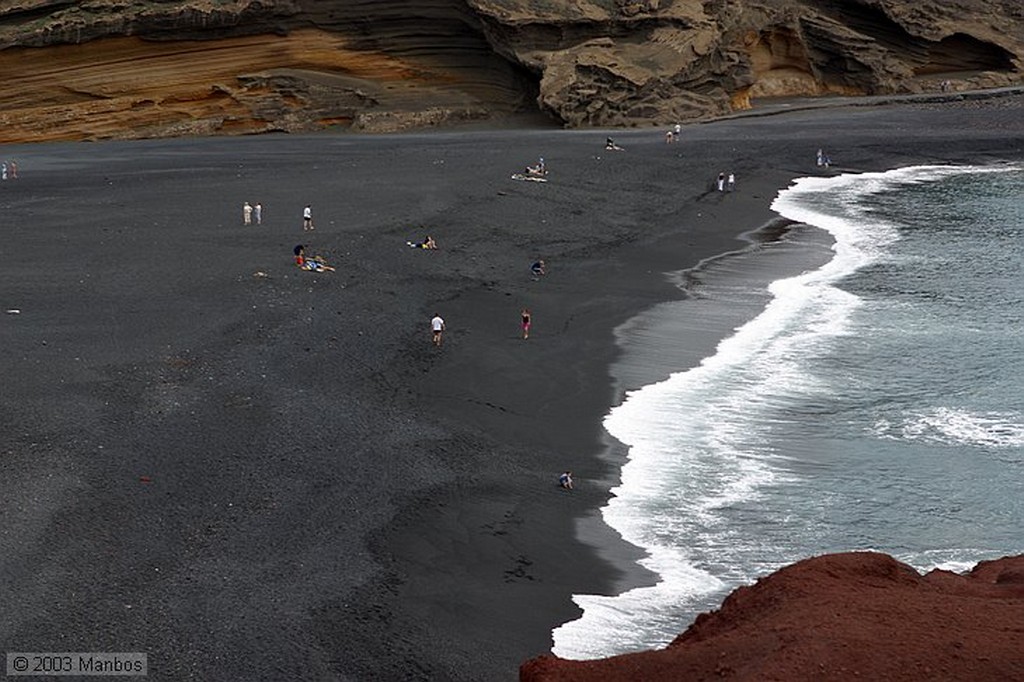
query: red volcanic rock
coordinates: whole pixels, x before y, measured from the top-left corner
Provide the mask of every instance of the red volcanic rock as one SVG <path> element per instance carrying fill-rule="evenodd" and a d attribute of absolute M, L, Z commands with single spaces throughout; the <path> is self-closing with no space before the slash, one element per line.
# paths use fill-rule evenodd
<path fill-rule="evenodd" d="M 550 655 L 531 659 L 520 667 L 522 682 L 602 680 L 836 680 L 1024 680 L 1024 556 L 984 562 L 965 575 L 936 570 L 924 575 L 884 554 L 864 552 L 830 555 L 804 560 L 733 592 L 718 611 L 700 615 L 691 627 L 663 650 L 634 653 L 593 661 L 567 661 Z"/>

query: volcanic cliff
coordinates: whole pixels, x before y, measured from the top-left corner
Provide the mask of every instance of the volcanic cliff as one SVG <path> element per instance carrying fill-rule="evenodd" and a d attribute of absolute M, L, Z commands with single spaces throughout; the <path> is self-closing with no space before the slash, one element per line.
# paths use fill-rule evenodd
<path fill-rule="evenodd" d="M 570 127 L 662 124 L 716 115 L 750 107 L 753 100 L 780 96 L 851 95 L 915 92 L 1000 86 L 1024 82 L 1024 5 L 1016 0 L 485 0 L 7 0 L 0 5 L 1 141 L 313 130 L 329 126 L 382 131 L 470 120 L 496 120 L 516 113 L 541 111 L 556 122 Z"/>
<path fill-rule="evenodd" d="M 800 561 L 730 595 L 718 611 L 699 616 L 693 625 L 664 649 L 590 661 L 567 661 L 548 655 L 525 662 L 519 671 L 522 682 L 646 680 L 702 680 L 717 679 L 762 681 L 829 680 L 875 680 L 928 681 L 943 680 L 1000 681 L 1024 679 L 1024 555 L 981 563 L 965 576 L 937 569 L 921 577 L 914 569 L 883 554 L 865 552 L 830 555 Z"/>

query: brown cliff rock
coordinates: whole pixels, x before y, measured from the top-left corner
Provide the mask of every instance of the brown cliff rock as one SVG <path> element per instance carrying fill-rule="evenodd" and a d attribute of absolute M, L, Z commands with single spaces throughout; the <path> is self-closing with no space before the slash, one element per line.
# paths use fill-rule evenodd
<path fill-rule="evenodd" d="M 908 93 L 937 90 L 943 80 L 959 90 L 1024 83 L 1024 8 L 1018 0 L 739 0 L 711 3 L 688 0 L 353 0 L 81 0 L 16 0 L 0 5 L 1 141 L 309 130 L 337 124 L 364 130 L 390 130 L 471 119 L 496 118 L 539 109 L 566 126 L 615 126 L 660 124 L 729 113 L 766 97 Z"/>
<path fill-rule="evenodd" d="M 924 576 L 887 555 L 866 552 L 829 555 L 801 561 L 730 594 L 718 611 L 702 615 L 665 649 L 590 661 L 568 661 L 547 655 L 523 663 L 519 678 L 525 682 L 608 680 L 803 680 L 816 679 L 1005 681 L 1024 679 L 1024 555 L 982 563 L 965 576 L 938 570 Z"/>

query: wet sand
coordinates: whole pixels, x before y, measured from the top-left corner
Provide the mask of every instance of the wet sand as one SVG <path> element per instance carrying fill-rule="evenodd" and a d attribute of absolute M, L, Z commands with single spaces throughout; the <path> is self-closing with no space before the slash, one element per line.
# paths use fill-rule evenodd
<path fill-rule="evenodd" d="M 678 144 L 666 144 L 660 131 L 469 130 L 382 137 L 319 135 L 0 147 L 0 157 L 17 159 L 20 178 L 0 184 L 0 309 L 0 345 L 0 472 L 0 591 L 0 638 L 7 651 L 145 651 L 152 679 L 513 679 L 520 662 L 550 648 L 550 628 L 577 615 L 571 593 L 605 593 L 652 578 L 633 565 L 637 553 L 592 522 L 623 456 L 602 437 L 601 417 L 620 397 L 608 370 L 618 356 L 613 329 L 655 303 L 685 295 L 663 275 L 744 245 L 738 236 L 771 220 L 770 201 L 795 176 L 945 162 L 978 163 L 1024 158 L 1020 97 L 971 102 L 823 109 L 686 126 Z M 298 242 L 327 257 L 336 273 L 299 272 L 291 258 Z M 543 155 L 550 171 L 547 183 L 515 182 L 509 176 Z M 430 344 L 429 319 L 437 311 L 448 323 L 441 350 Z M 263 203 L 263 225 L 242 226 L 242 202 Z M 712 185 L 719 171 L 737 174 L 736 192 L 719 194 Z M 534 315 L 530 340 L 520 339 L 519 312 L 526 305 Z M 813 164 L 816 148 L 827 148 L 835 166 L 824 172 Z M 560 491 L 555 479 L 566 468 L 574 472 L 576 491 Z M 300 213 L 310 203 L 317 229 L 303 233 Z M 436 238 L 437 252 L 407 247 L 427 234 Z M 528 266 L 540 256 L 549 273 L 535 281 Z M 607 133 L 625 150 L 603 150 Z"/>

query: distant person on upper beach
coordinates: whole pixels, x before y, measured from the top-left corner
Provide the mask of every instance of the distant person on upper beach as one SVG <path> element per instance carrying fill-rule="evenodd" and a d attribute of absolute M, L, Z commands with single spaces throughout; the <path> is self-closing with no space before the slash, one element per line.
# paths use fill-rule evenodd
<path fill-rule="evenodd" d="M 246 200 L 243 205 L 243 225 L 250 225 L 252 221 L 252 214 L 253 210 L 251 205 Z"/>
<path fill-rule="evenodd" d="M 546 266 L 544 260 L 536 260 L 531 266 L 531 271 L 535 278 L 538 278 L 546 274 Z"/>
<path fill-rule="evenodd" d="M 673 130 L 668 130 L 665 135 L 665 139 L 666 143 L 673 143 L 677 140 L 675 140 L 675 136 Z"/>
<path fill-rule="evenodd" d="M 566 471 L 560 475 L 559 480 L 559 486 L 564 489 L 569 490 L 573 490 L 572 471 Z"/>
<path fill-rule="evenodd" d="M 254 217 L 256 225 L 261 225 L 262 221 L 262 204 L 259 202 L 257 202 L 254 207 Z"/>
<path fill-rule="evenodd" d="M 310 205 L 306 205 L 303 211 L 303 230 L 306 231 L 313 230 L 314 228 L 312 214 Z"/>
<path fill-rule="evenodd" d="M 2 162 L 0 165 L 0 180 L 6 181 L 8 178 L 8 167 L 6 162 Z"/>
<path fill-rule="evenodd" d="M 608 150 L 622 150 L 623 148 L 618 145 L 614 142 L 612 138 L 608 137 L 606 140 L 605 149 Z"/>
<path fill-rule="evenodd" d="M 677 124 L 674 125 L 673 132 L 674 138 L 678 138 L 681 134 L 681 125 L 677 123 Z"/>
<path fill-rule="evenodd" d="M 728 192 L 733 192 L 735 188 L 736 179 L 734 173 L 729 173 L 727 177 L 726 184 Z"/>
<path fill-rule="evenodd" d="M 523 336 L 522 337 L 524 340 L 529 338 L 529 334 L 532 321 L 532 317 L 529 309 L 524 307 L 521 312 L 521 324 Z"/>
<path fill-rule="evenodd" d="M 10 179 L 18 179 L 17 171 L 18 167 L 16 161 L 12 159 L 9 162 Z"/>
<path fill-rule="evenodd" d="M 433 344 L 437 347 L 441 347 L 443 333 L 446 328 L 445 322 L 438 312 L 431 320 L 431 327 Z"/>
<path fill-rule="evenodd" d="M 723 192 L 725 188 L 726 177 L 724 173 L 719 173 L 716 182 L 717 191 Z"/>

